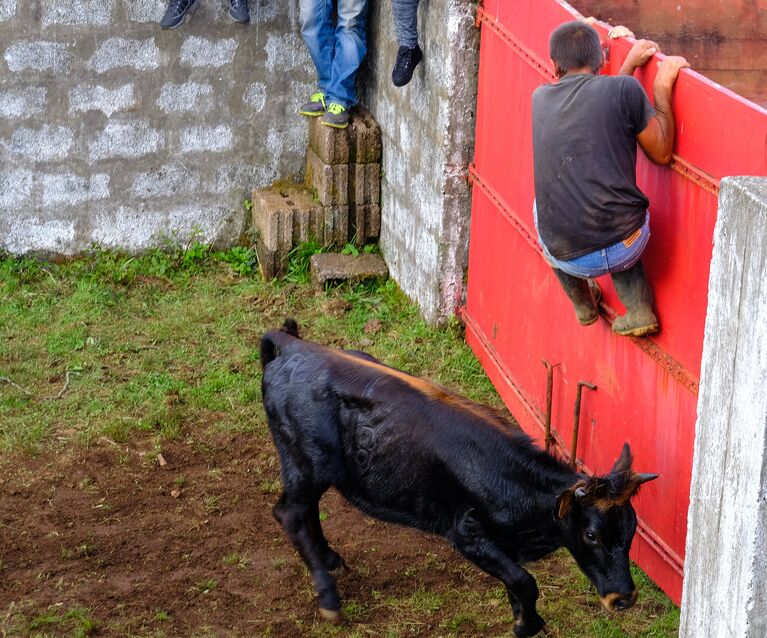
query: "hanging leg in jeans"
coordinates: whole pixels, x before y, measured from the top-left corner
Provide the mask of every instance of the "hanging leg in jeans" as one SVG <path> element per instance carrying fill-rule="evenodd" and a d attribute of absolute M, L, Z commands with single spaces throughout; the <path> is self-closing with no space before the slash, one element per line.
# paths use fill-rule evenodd
<path fill-rule="evenodd" d="M 337 0 L 337 9 L 338 17 L 334 35 L 335 45 L 334 55 L 330 71 L 331 75 L 328 90 L 328 103 L 334 102 L 348 109 L 356 103 L 356 90 L 355 81 L 357 72 L 365 56 L 367 49 L 367 22 L 368 0 Z"/>
<path fill-rule="evenodd" d="M 612 331 L 624 336 L 644 336 L 657 332 L 659 328 L 658 320 L 653 311 L 653 297 L 640 258 L 649 240 L 649 214 L 647 214 L 644 225 L 625 240 L 572 260 L 558 260 L 550 254 L 539 235 L 538 239 L 546 259 L 553 268 L 560 283 L 573 304 L 579 321 L 582 325 L 589 325 L 595 321 L 598 299 L 592 299 L 593 287 L 590 292 L 588 283 L 592 278 L 610 273 L 619 298 L 626 308 L 626 313 L 614 321 Z M 534 209 L 534 219 L 537 230 L 537 210 Z"/>
<path fill-rule="evenodd" d="M 312 95 L 310 100 L 299 109 L 299 113 L 309 116 L 322 116 L 322 123 L 337 128 L 346 128 L 349 119 L 348 110 L 356 101 L 355 77 L 366 52 L 367 0 L 300 0 L 300 14 L 303 37 L 316 68 L 320 91 Z"/>
<path fill-rule="evenodd" d="M 414 70 L 423 57 L 422 52 L 418 44 L 417 19 L 419 0 L 392 0 L 392 7 L 395 30 L 399 47 L 396 61 L 392 73 L 392 81 L 395 86 L 403 86 L 411 80 Z"/>
<path fill-rule="evenodd" d="M 331 0 L 300 0 L 300 8 L 301 33 L 317 72 L 318 86 L 325 95 L 329 89 L 335 46 L 333 19 L 333 5 Z"/>

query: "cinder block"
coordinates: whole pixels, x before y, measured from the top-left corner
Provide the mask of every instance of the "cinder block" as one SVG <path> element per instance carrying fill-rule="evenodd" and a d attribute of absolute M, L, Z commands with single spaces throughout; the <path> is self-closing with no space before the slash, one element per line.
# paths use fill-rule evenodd
<path fill-rule="evenodd" d="M 316 190 L 319 202 L 323 206 L 348 206 L 348 200 L 349 166 L 345 164 L 332 165 L 324 163 L 310 147 L 307 151 L 306 174 L 306 185 Z"/>
<path fill-rule="evenodd" d="M 292 228 L 293 212 L 291 207 L 286 204 L 286 199 L 276 190 L 268 189 L 254 191 L 252 201 L 252 214 L 254 226 L 258 229 L 260 237 L 266 247 L 271 250 L 277 250 L 287 247 L 288 251 L 292 246 Z"/>
<path fill-rule="evenodd" d="M 304 208 L 295 209 L 293 217 L 293 247 L 310 240 L 314 240 L 320 243 L 324 243 L 324 211 L 321 206 L 317 206 L 310 209 Z"/>
<path fill-rule="evenodd" d="M 352 164 L 349 168 L 349 205 L 372 204 L 380 204 L 381 175 L 380 164 L 376 163 L 371 163 L 367 164 Z"/>
<path fill-rule="evenodd" d="M 287 198 L 282 196 L 279 191 L 271 189 L 254 191 L 252 199 L 252 212 L 253 224 L 258 233 L 256 248 L 263 277 L 269 279 L 281 275 L 285 269 L 293 240 L 293 209 L 285 203 Z"/>
<path fill-rule="evenodd" d="M 349 138 L 347 130 L 330 127 L 321 124 L 319 117 L 309 118 L 309 148 L 314 151 L 321 161 L 326 165 L 349 164 Z"/>
<path fill-rule="evenodd" d="M 254 191 L 252 199 L 252 212 L 253 224 L 258 232 L 256 248 L 263 277 L 270 279 L 284 274 L 287 268 L 289 253 L 294 246 L 312 238 L 324 243 L 326 229 L 325 210 L 313 200 L 309 192 L 297 187 L 261 189 Z"/>
<path fill-rule="evenodd" d="M 349 141 L 349 162 L 358 164 L 381 163 L 381 131 L 377 123 L 368 111 L 360 108 L 355 110 L 351 118 L 348 129 Z"/>
<path fill-rule="evenodd" d="M 380 206 L 376 204 L 367 204 L 361 205 L 359 204 L 354 206 L 350 207 L 350 237 L 354 244 L 358 246 L 363 246 L 369 243 L 374 243 L 379 239 L 381 222 L 380 213 Z"/>
<path fill-rule="evenodd" d="M 74 55 L 68 52 L 68 45 L 63 43 L 35 41 L 33 42 L 19 42 L 11 45 L 5 50 L 4 59 L 10 71 L 19 72 L 29 69 L 36 71 L 51 71 L 55 73 L 68 73 L 74 59 Z"/>
<path fill-rule="evenodd" d="M 331 205 L 323 208 L 324 234 L 323 242 L 327 244 L 334 244 L 339 249 L 349 242 L 349 205 Z"/>
<path fill-rule="evenodd" d="M 381 135 L 380 128 L 372 116 L 367 110 L 360 107 L 354 107 L 350 113 L 350 123 L 346 129 L 337 129 L 323 125 L 320 117 L 309 118 L 309 146 L 325 164 L 330 165 L 356 163 L 360 164 L 373 163 L 381 163 Z"/>
<path fill-rule="evenodd" d="M 88 68 L 100 74 L 115 68 L 128 67 L 140 71 L 144 71 L 158 68 L 160 64 L 160 50 L 155 43 L 154 37 L 143 40 L 137 39 L 128 39 L 120 37 L 112 37 L 102 42 L 88 62 Z"/>

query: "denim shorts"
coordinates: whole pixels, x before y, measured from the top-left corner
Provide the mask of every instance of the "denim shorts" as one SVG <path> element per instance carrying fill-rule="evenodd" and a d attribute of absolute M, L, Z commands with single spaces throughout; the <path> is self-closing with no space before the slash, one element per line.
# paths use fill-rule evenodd
<path fill-rule="evenodd" d="M 647 245 L 650 237 L 649 220 L 649 214 L 647 212 L 644 225 L 629 238 L 606 247 L 581 256 L 571 260 L 560 260 L 552 256 L 543 242 L 538 231 L 538 241 L 542 249 L 545 259 L 554 267 L 576 277 L 586 279 L 597 277 L 613 272 L 618 272 L 626 270 L 636 264 Z M 534 203 L 534 219 L 536 231 L 538 230 L 537 210 Z"/>

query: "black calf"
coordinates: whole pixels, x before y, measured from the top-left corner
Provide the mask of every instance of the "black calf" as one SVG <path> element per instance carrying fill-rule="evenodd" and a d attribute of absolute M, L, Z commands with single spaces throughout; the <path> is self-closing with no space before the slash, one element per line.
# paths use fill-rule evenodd
<path fill-rule="evenodd" d="M 576 473 L 535 446 L 526 435 L 493 410 L 460 397 L 439 386 L 384 365 L 364 353 L 337 350 L 300 340 L 296 323 L 289 319 L 282 330 L 265 333 L 261 341 L 261 357 L 264 368 L 262 389 L 270 430 L 281 460 L 284 492 L 272 511 L 311 572 L 323 617 L 339 621 L 340 599 L 331 571 L 345 563 L 328 545 L 320 526 L 318 504 L 323 493 L 332 486 L 362 511 L 381 519 L 445 536 L 463 556 L 504 583 L 516 620 L 514 630 L 516 637 L 533 636 L 545 625 L 535 608 L 539 590 L 534 579 L 521 565 L 565 546 L 595 586 L 606 609 L 625 610 L 636 602 L 636 590 L 630 574 L 628 553 L 637 526 L 630 500 L 641 484 L 657 476 L 633 473 L 631 453 L 627 444 L 609 475 L 592 477 Z"/>

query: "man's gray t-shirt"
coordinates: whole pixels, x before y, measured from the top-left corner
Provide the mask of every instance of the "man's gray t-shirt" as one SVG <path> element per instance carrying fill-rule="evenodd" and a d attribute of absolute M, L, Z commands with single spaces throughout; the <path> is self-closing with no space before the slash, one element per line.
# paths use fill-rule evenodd
<path fill-rule="evenodd" d="M 641 85 L 632 76 L 599 76 L 579 74 L 565 77 L 556 83 L 541 86 L 533 93 L 532 106 L 535 191 L 539 233 L 549 252 L 559 260 L 569 260 L 622 241 L 642 226 L 645 220 L 648 199 L 636 185 L 637 135 L 645 129 L 654 111 Z"/>

